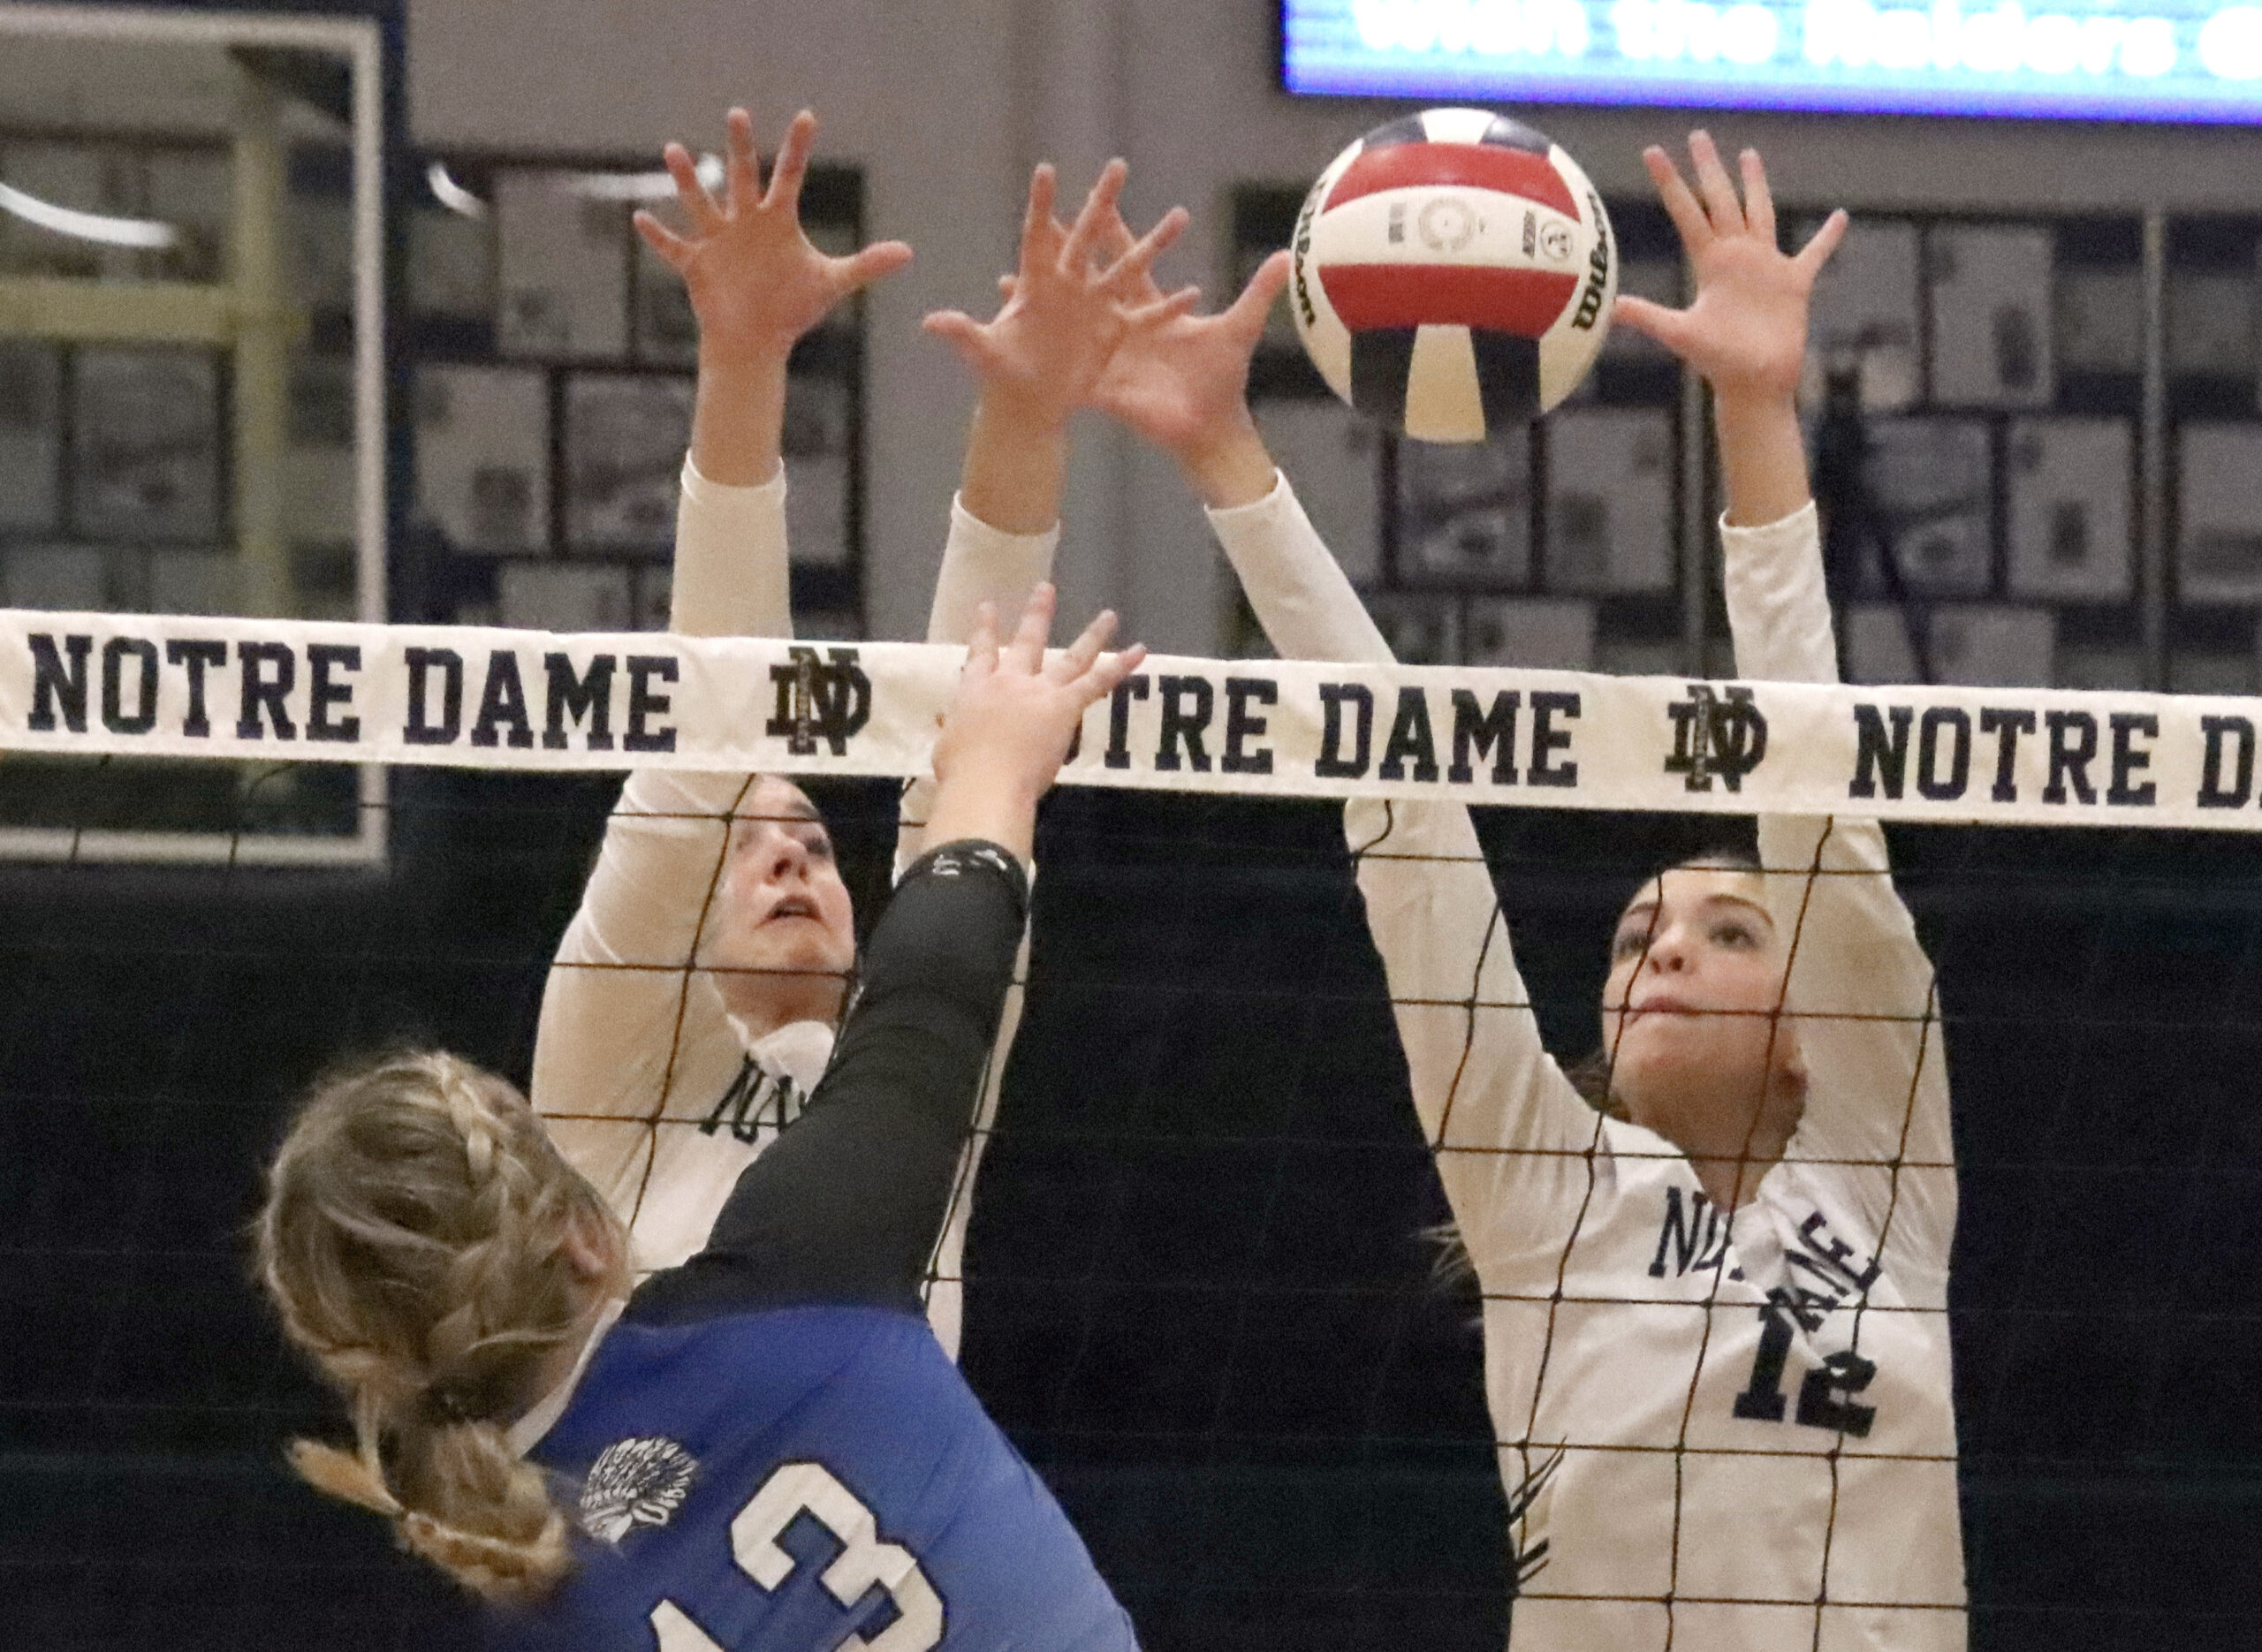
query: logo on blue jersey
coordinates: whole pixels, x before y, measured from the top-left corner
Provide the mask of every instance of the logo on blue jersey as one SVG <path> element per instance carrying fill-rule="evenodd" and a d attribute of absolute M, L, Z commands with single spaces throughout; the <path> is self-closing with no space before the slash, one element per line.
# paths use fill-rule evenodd
<path fill-rule="evenodd" d="M 585 1480 L 580 1502 L 581 1524 L 591 1536 L 616 1545 L 638 1526 L 664 1527 L 684 1501 L 698 1464 L 677 1442 L 656 1436 L 624 1439 L 607 1448 L 594 1462 Z"/>

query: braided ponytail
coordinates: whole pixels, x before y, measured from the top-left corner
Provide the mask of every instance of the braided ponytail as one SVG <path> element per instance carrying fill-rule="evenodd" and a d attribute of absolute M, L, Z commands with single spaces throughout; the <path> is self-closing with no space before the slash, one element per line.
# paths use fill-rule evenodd
<path fill-rule="evenodd" d="M 542 1471 L 511 1450 L 505 1424 L 530 1401 L 546 1356 L 584 1328 L 594 1291 L 568 1253 L 569 1239 L 602 1236 L 615 1257 L 626 1257 L 625 1235 L 596 1192 L 562 1161 L 524 1100 L 503 1080 L 444 1052 L 398 1054 L 322 1081 L 310 1094 L 277 1154 L 257 1230 L 257 1271 L 290 1336 L 348 1401 L 356 1444 L 351 1451 L 302 1439 L 289 1449 L 293 1467 L 315 1489 L 393 1519 L 402 1543 L 486 1598 L 523 1601 L 548 1592 L 571 1567 L 567 1527 Z"/>

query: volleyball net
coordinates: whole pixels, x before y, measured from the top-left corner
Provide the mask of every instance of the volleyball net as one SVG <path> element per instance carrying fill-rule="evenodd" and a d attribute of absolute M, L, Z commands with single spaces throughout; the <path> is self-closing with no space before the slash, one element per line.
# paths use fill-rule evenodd
<path fill-rule="evenodd" d="M 2262 1443 L 2248 1398 L 2262 1366 L 2262 1133 L 2252 1102 L 2262 896 L 2254 871 L 2256 701 L 2010 689 L 1879 688 L 1156 657 L 1089 716 L 1043 823 L 1025 1006 L 972 1205 L 963 1362 L 985 1402 L 1059 1489 L 1150 1645 L 1499 1647 L 1512 1606 L 1603 1594 L 1694 1639 L 1750 1579 L 1707 1566 L 1704 1476 L 1741 1461 L 1681 1370 L 1639 1439 L 1659 1472 L 1618 1587 L 1520 1536 L 1514 1497 L 1548 1493 L 1553 1451 L 1597 1444 L 1559 1420 L 1506 1432 L 1486 1406 L 1485 1353 L 1574 1368 L 1586 1205 L 1568 1220 L 1542 1290 L 1438 1260 L 1452 1161 L 1514 1162 L 1517 1151 L 1426 1127 L 1360 886 L 1383 861 L 1416 877 L 1469 861 L 1406 836 L 1408 803 L 1468 802 L 1524 991 L 1492 997 L 1481 974 L 1417 1007 L 1455 1018 L 1480 1056 L 1494 1019 L 1529 1013 L 1559 1057 L 1595 1050 L 1613 924 L 1643 879 L 1771 815 L 1887 821 L 1895 885 L 1939 978 L 1938 1004 L 1882 1002 L 1873 1016 L 1946 1046 L 1962 1199 L 1950 1293 L 1906 1308 L 1947 1318 L 1974 1645 L 2237 1646 L 2261 1601 L 2235 1557 L 2262 1505 Z M 228 1231 L 287 1095 L 339 1052 L 407 1036 L 450 1045 L 524 1080 L 543 986 L 626 768 L 792 774 L 820 801 L 867 921 L 889 882 L 902 778 L 923 772 L 961 653 L 943 648 L 20 611 L 0 613 L 0 771 L 234 776 L 195 823 L 218 864 L 163 876 L 103 858 L 152 859 L 165 833 L 121 831 L 113 793 L 75 822 L 67 786 L 18 844 L 7 1079 L 28 1199 L 10 1260 L 56 1284 L 29 1319 L 13 1418 L 25 1444 L 98 1413 L 124 1447 L 175 1454 L 229 1442 L 253 1454 L 327 1413 L 286 1369 L 227 1248 L 186 1236 Z M 1777 1406 L 1786 1461 L 1831 1481 L 1871 1437 L 1854 1421 L 1893 1385 L 1818 1364 L 1800 1299 L 1773 1312 L 1698 1293 L 1693 1311 L 1739 1336 L 1738 1406 Z M 1676 1282 L 1725 1271 L 1718 1214 L 1660 1194 L 1621 1314 L 1689 1315 Z M 448 1644 L 452 1607 L 396 1577 L 383 1598 L 402 1643 Z M 274 1609 L 273 1566 L 216 1571 L 215 1610 L 250 1625 Z M 97 1164 L 112 1195 L 95 1217 L 41 1190 L 40 1163 Z M 360 867 L 254 866 L 246 846 L 288 839 L 361 846 Z M 280 776 L 356 772 L 302 818 L 262 812 Z M 1872 1256 L 1823 1230 L 1807 1250 L 1856 1303 Z M 1599 1111 L 1585 1144 L 1530 1147 L 1587 1178 L 1605 1143 Z M 1901 1198 L 1932 1163 L 1896 1143 L 1876 1156 Z M 1346 845 L 1343 802 L 1370 806 L 1383 830 Z M 1817 1542 L 1874 1542 L 1826 1512 Z M 1938 1460 L 1879 1431 L 1871 1456 Z M 1774 875 L 1817 883 L 1818 852 Z"/>

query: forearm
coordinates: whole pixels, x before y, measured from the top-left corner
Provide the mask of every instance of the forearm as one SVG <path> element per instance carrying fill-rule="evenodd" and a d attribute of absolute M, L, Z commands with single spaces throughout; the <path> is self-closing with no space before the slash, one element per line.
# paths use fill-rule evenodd
<path fill-rule="evenodd" d="M 1231 419 L 1173 450 L 1173 455 L 1192 489 L 1210 511 L 1223 512 L 1258 504 L 1274 490 L 1279 479 L 1278 469 L 1244 402 Z"/>
<path fill-rule="evenodd" d="M 726 487 L 754 487 L 769 481 L 779 472 L 786 381 L 786 354 L 781 351 L 751 357 L 728 357 L 702 347 L 699 363 L 690 455 L 702 475 Z"/>
<path fill-rule="evenodd" d="M 1211 508 L 1208 518 L 1269 640 L 1283 658 L 1385 663 L 1393 660 L 1390 648 L 1348 579 L 1312 527 L 1285 477 L 1273 472 L 1265 492 L 1254 503 L 1231 508 Z"/>
<path fill-rule="evenodd" d="M 759 487 L 725 485 L 706 474 L 695 451 L 687 459 L 681 478 L 668 628 L 679 635 L 792 637 L 786 481 L 780 468 Z"/>
<path fill-rule="evenodd" d="M 1753 527 L 1777 522 L 1794 514 L 1812 499 L 1803 436 L 1792 397 L 1757 392 L 1713 398 L 1727 522 L 1734 527 Z"/>
<path fill-rule="evenodd" d="M 960 500 L 973 516 L 1003 533 L 1019 535 L 1040 534 L 1054 529 L 1058 522 L 1066 462 L 1066 427 L 1063 421 L 1040 413 L 1025 410 L 993 390 L 985 390 L 977 405 L 970 431 Z"/>
<path fill-rule="evenodd" d="M 916 1310 L 918 1288 L 940 1227 L 1021 930 L 1027 888 L 1018 867 L 990 845 L 952 845 L 913 871 L 873 934 L 863 996 L 843 1031 L 838 1056 L 800 1118 L 744 1174 L 717 1223 L 710 1255 L 747 1269 L 768 1300 L 862 1300 Z"/>

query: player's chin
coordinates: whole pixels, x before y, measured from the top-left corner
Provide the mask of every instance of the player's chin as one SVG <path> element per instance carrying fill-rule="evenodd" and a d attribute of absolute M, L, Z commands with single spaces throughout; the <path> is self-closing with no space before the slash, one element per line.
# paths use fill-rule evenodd
<path fill-rule="evenodd" d="M 1764 1018 L 1723 1012 L 1652 1014 L 1632 1017 L 1625 1023 L 1613 1065 L 1616 1072 L 1650 1083 L 1668 1085 L 1700 1080 L 1716 1082 L 1722 1074 L 1748 1071 L 1757 1075 L 1766 1068 L 1768 1032 Z"/>

